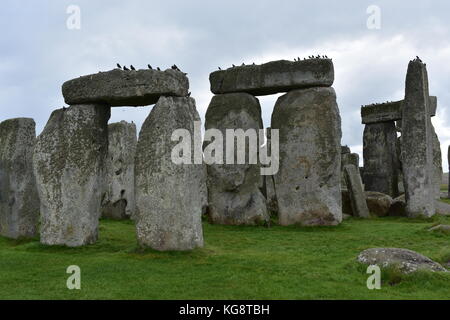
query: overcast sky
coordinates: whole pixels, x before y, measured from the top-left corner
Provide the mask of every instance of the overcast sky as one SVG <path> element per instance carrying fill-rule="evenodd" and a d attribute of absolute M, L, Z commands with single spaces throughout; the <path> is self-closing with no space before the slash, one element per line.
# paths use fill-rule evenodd
<path fill-rule="evenodd" d="M 164 69 L 176 64 L 189 74 L 192 95 L 196 99 L 198 110 L 203 120 L 211 95 L 208 78 L 210 72 L 236 64 L 295 58 L 316 54 L 325 54 L 333 58 L 335 70 L 335 88 L 341 115 L 343 135 L 342 144 L 361 154 L 363 129 L 360 118 L 360 105 L 369 103 L 403 99 L 406 70 L 409 60 L 418 55 L 427 63 L 431 94 L 438 96 L 438 112 L 433 121 L 440 139 L 443 156 L 444 171 L 448 171 L 447 150 L 450 140 L 450 25 L 448 17 L 450 6 L 449 0 L 411 2 L 390 0 L 380 1 L 349 0 L 345 1 L 295 0 L 291 1 L 239 0 L 216 1 L 94 0 L 20 0 L 3 0 L 0 15 L 0 121 L 17 117 L 33 117 L 37 124 L 37 134 L 41 132 L 52 111 L 65 105 L 61 93 L 61 86 L 64 81 L 83 75 L 113 69 L 117 62 L 143 68 L 149 63 Z M 151 107 L 137 108 L 113 108 L 111 122 L 123 120 L 133 121 L 140 127 Z M 81 11 L 81 29 L 67 29 L 67 7 L 77 5 Z M 370 15 L 366 12 L 369 5 L 377 5 L 381 11 L 381 29 L 369 29 L 366 24 Z M 260 98 L 265 126 L 270 126 L 271 113 L 278 95 Z"/>

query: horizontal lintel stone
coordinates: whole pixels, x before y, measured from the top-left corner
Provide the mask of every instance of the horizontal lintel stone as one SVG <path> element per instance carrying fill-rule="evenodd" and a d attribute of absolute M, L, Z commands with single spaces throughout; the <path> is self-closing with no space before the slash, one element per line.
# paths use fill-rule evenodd
<path fill-rule="evenodd" d="M 101 103 L 113 106 L 142 106 L 155 104 L 161 96 L 188 96 L 189 84 L 188 79 L 184 73 L 173 69 L 168 69 L 164 71 L 154 70 L 135 70 L 126 71 L 119 69 L 115 69 L 110 71 L 84 76 L 65 82 L 62 87 L 62 92 L 66 103 L 70 105 L 90 103 Z"/>
<path fill-rule="evenodd" d="M 374 104 L 361 107 L 361 115 L 363 124 L 367 124 L 383 122 L 401 120 L 402 116 L 403 100 L 383 103 L 379 104 Z M 437 96 L 429 96 L 430 100 L 429 108 L 431 117 L 435 116 L 437 107 Z"/>
<path fill-rule="evenodd" d="M 233 67 L 226 70 L 222 70 L 216 71 L 210 74 L 211 91 L 215 94 L 233 93 L 244 92 L 254 95 L 266 95 L 290 91 L 296 89 L 311 87 L 330 87 L 334 81 L 334 69 L 332 59 L 306 59 L 308 60 L 292 61 L 282 60 L 274 61 L 259 65 L 246 65 Z"/>

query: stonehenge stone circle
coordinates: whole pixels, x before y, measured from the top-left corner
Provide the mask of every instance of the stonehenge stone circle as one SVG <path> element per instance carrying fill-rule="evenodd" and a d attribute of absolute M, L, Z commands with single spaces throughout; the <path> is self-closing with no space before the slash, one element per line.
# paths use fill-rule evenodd
<path fill-rule="evenodd" d="M 274 61 L 259 65 L 250 65 L 234 67 L 224 70 L 216 71 L 210 74 L 211 91 L 215 94 L 245 92 L 256 96 L 273 94 L 302 88 L 320 86 L 327 87 L 332 85 L 334 81 L 334 68 L 331 59 L 308 59 L 294 62 L 285 60 Z"/>
<path fill-rule="evenodd" d="M 93 104 L 86 105 L 74 105 L 66 109 L 60 109 L 53 112 L 44 130 L 38 138 L 34 152 L 33 159 L 34 170 L 41 203 L 41 243 L 48 245 L 64 245 L 72 247 L 80 246 L 94 243 L 98 236 L 98 221 L 100 216 L 102 195 L 104 188 L 104 172 L 108 143 L 107 123 L 110 116 L 110 109 L 107 105 Z"/>
<path fill-rule="evenodd" d="M 207 184 L 208 188 L 209 218 L 213 223 L 234 225 L 249 224 L 258 224 L 269 220 L 267 209 L 266 200 L 261 190 L 264 178 L 260 173 L 260 164 L 249 164 L 248 156 L 244 164 L 226 164 L 226 154 L 224 145 L 223 164 L 211 164 L 207 165 L 208 175 Z M 258 99 L 248 93 L 231 93 L 213 96 L 205 117 L 205 129 L 216 129 L 221 131 L 224 137 L 224 144 L 234 143 L 234 141 L 226 141 L 225 129 L 241 129 L 245 131 L 252 129 L 258 130 L 263 128 L 260 105 Z M 209 143 L 205 141 L 204 150 L 208 147 Z M 246 150 L 250 149 L 246 140 Z"/>
<path fill-rule="evenodd" d="M 161 97 L 150 113 L 143 125 L 140 132 L 137 146 L 135 163 L 136 209 L 135 219 L 138 243 L 142 247 L 149 247 L 158 251 L 179 250 L 189 250 L 203 246 L 203 235 L 201 218 L 205 195 L 200 194 L 206 189 L 204 185 L 206 179 L 203 164 L 175 164 L 172 160 L 171 155 L 173 147 L 178 143 L 171 140 L 173 131 L 177 129 L 184 129 L 194 136 L 194 121 L 200 121 L 194 99 L 186 97 Z M 188 141 L 193 149 L 198 147 L 201 153 L 201 141 Z M 197 140 L 201 137 L 193 137 Z"/>
<path fill-rule="evenodd" d="M 189 82 L 185 74 L 177 70 L 169 69 L 164 71 L 150 70 L 124 71 L 119 69 L 115 69 L 110 71 L 81 77 L 65 82 L 62 87 L 63 95 L 66 103 L 70 105 L 89 103 L 97 103 L 106 104 L 112 106 L 142 106 L 154 104 L 157 102 L 160 96 L 188 96 Z"/>
<path fill-rule="evenodd" d="M 421 61 L 414 60 L 409 63 L 406 79 L 405 98 L 402 113 L 402 164 L 406 203 L 406 212 L 409 217 L 416 217 L 421 216 L 430 217 L 435 214 L 433 176 L 433 141 L 431 125 L 431 120 L 429 114 L 429 102 L 428 79 L 426 67 Z"/>
<path fill-rule="evenodd" d="M 129 123 L 125 121 L 109 124 L 108 129 L 108 152 L 106 164 L 106 191 L 102 205 L 102 217 L 118 220 L 131 218 L 134 214 L 135 208 L 134 164 L 137 141 L 136 126 L 134 123 Z"/>
<path fill-rule="evenodd" d="M 397 135 L 394 121 L 366 124 L 363 135 L 363 146 L 364 172 L 362 178 L 366 190 L 380 192 L 389 195 L 394 198 L 399 195 L 398 184 L 399 166 L 399 162 L 397 154 Z"/>
<path fill-rule="evenodd" d="M 353 215 L 356 217 L 367 218 L 370 216 L 368 207 L 366 202 L 366 198 L 359 173 L 354 165 L 350 164 L 344 167 L 344 173 L 347 186 L 349 193 Z"/>
<path fill-rule="evenodd" d="M 334 89 L 330 87 L 317 87 L 313 88 L 294 90 L 280 97 L 276 103 L 272 116 L 272 129 L 279 129 L 280 159 L 279 170 L 274 178 L 278 204 L 279 224 L 284 225 L 298 224 L 305 225 L 337 225 L 342 221 L 341 194 L 341 122 Z"/>
<path fill-rule="evenodd" d="M 35 135 L 35 123 L 33 119 L 25 118 L 17 118 L 4 121 L 0 123 L 0 235 L 6 237 L 14 239 L 25 238 L 32 238 L 36 236 L 38 231 L 39 213 L 39 200 L 32 165 L 32 156 L 36 138 Z"/>

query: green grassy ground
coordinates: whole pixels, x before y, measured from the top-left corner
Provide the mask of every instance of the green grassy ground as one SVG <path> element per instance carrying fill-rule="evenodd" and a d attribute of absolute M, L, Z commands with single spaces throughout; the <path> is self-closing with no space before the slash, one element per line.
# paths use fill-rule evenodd
<path fill-rule="evenodd" d="M 349 219 L 337 227 L 306 228 L 298 227 L 241 227 L 204 225 L 205 247 L 192 252 L 182 253 L 162 253 L 149 250 L 143 252 L 137 249 L 133 223 L 101 220 L 100 239 L 97 244 L 82 248 L 46 247 L 36 241 L 14 241 L 0 238 L 0 299 L 450 299 L 450 273 L 419 273 L 399 278 L 391 272 L 384 272 L 382 289 L 373 291 L 366 289 L 367 269 L 354 261 L 359 252 L 369 247 L 401 247 L 414 250 L 442 263 L 450 259 L 450 235 L 428 232 L 427 228 L 436 223 L 450 223 L 450 218 L 439 217 L 429 221 L 410 220 L 403 218 L 389 218 L 366 220 Z M 78 265 L 81 269 L 82 290 L 69 291 L 66 287 L 66 268 L 70 265 Z"/>

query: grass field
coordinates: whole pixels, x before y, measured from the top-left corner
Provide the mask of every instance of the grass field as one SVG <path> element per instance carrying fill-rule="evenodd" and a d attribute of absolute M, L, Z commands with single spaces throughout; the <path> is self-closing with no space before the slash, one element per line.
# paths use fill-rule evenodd
<path fill-rule="evenodd" d="M 47 247 L 36 241 L 14 241 L 0 238 L 0 299 L 450 299 L 450 274 L 422 272 L 407 276 L 401 276 L 391 271 L 383 271 L 382 290 L 368 290 L 366 286 L 366 268 L 354 261 L 359 252 L 369 247 L 400 247 L 415 250 L 441 263 L 450 261 L 450 238 L 448 234 L 432 233 L 426 230 L 437 222 L 450 224 L 450 217 L 436 217 L 431 220 L 409 220 L 405 218 L 380 218 L 368 220 L 349 219 L 337 227 L 245 227 L 204 225 L 205 247 L 191 252 L 178 252 L 163 253 L 150 250 L 140 251 L 137 246 L 132 222 L 101 221 L 100 238 L 97 244 L 81 248 Z M 78 265 L 81 269 L 81 290 L 68 290 L 66 286 L 66 268 L 70 265 Z"/>

